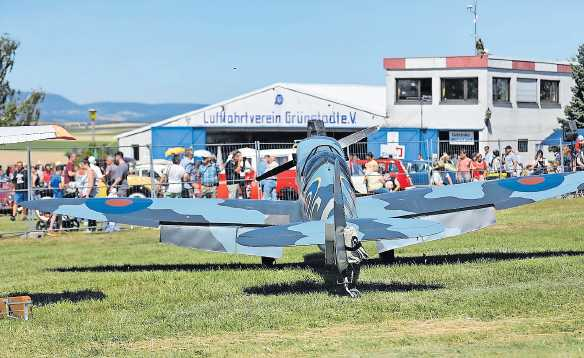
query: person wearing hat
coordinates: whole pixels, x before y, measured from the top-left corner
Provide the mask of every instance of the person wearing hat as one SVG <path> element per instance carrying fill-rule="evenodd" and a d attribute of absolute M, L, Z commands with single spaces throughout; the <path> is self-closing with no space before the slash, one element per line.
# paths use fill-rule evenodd
<path fill-rule="evenodd" d="M 103 173 L 100 167 L 96 165 L 96 159 L 94 156 L 90 156 L 89 158 L 88 156 L 89 168 L 94 171 L 95 179 L 96 183 L 102 180 L 103 178 Z"/>
<path fill-rule="evenodd" d="M 201 181 L 201 197 L 206 198 L 215 198 L 219 179 L 218 180 L 219 169 L 216 163 L 214 155 L 206 155 L 198 169 Z"/>

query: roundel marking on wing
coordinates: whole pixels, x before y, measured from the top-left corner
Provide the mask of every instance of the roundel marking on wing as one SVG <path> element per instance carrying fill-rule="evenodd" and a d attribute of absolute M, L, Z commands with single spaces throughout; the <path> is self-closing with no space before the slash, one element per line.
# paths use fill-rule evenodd
<path fill-rule="evenodd" d="M 535 192 L 547 190 L 554 188 L 560 185 L 564 181 L 564 177 L 561 175 L 547 175 L 543 176 L 535 176 L 516 178 L 504 180 L 499 181 L 499 185 L 500 185 L 510 190 L 521 192 Z"/>
<path fill-rule="evenodd" d="M 90 209 L 99 212 L 109 214 L 126 214 L 145 209 L 149 207 L 152 203 L 152 199 L 134 198 L 100 198 L 86 201 L 86 206 Z"/>

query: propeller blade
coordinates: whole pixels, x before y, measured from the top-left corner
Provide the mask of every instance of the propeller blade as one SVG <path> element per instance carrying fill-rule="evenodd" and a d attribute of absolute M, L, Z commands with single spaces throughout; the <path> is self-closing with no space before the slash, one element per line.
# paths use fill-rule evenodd
<path fill-rule="evenodd" d="M 373 126 L 354 133 L 342 138 L 338 141 L 342 148 L 345 148 L 352 144 L 354 144 L 365 138 L 371 134 L 379 130 L 379 126 Z"/>
<path fill-rule="evenodd" d="M 282 172 L 290 169 L 296 166 L 296 160 L 292 159 L 294 160 L 292 160 L 281 165 L 273 169 L 266 172 L 261 175 L 256 177 L 256 181 L 260 181 L 265 179 L 276 175 Z"/>

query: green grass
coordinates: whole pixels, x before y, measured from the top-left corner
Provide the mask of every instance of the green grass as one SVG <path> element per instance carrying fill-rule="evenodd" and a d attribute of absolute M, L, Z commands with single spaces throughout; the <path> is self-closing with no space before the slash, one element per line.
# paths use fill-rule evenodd
<path fill-rule="evenodd" d="M 314 261 L 315 250 L 308 248 L 290 249 L 275 269 L 260 268 L 257 258 L 207 253 L 162 245 L 157 242 L 157 231 L 140 229 L 116 235 L 72 234 L 58 238 L 0 240 L 0 290 L 1 294 L 30 293 L 35 301 L 34 318 L 29 321 L 0 320 L 0 356 L 276 356 L 386 356 L 390 355 L 507 356 L 584 356 L 584 233 L 582 229 L 583 199 L 552 201 L 499 213 L 497 226 L 476 233 L 399 250 L 397 265 L 379 265 L 376 261 L 364 267 L 361 276 L 363 297 L 357 300 L 326 294 L 317 267 L 304 261 Z"/>

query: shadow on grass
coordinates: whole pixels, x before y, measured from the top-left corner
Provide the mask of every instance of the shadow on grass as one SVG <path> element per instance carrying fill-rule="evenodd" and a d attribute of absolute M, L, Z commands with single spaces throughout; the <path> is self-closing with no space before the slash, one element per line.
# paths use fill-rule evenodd
<path fill-rule="evenodd" d="M 82 290 L 70 292 L 68 291 L 57 293 L 42 293 L 20 292 L 7 293 L 6 297 L 15 296 L 30 296 L 35 307 L 36 306 L 42 306 L 63 301 L 69 301 L 73 303 L 89 300 L 103 300 L 106 296 L 103 292 L 92 290 Z"/>
<path fill-rule="evenodd" d="M 412 265 L 428 265 L 457 264 L 470 263 L 484 261 L 499 261 L 520 260 L 538 258 L 563 257 L 572 256 L 584 256 L 584 251 L 541 251 L 537 252 L 487 252 L 465 253 L 458 253 L 439 255 L 429 255 L 396 257 L 393 264 Z M 385 265 L 385 263 L 378 258 L 367 260 L 366 265 Z"/>
<path fill-rule="evenodd" d="M 302 268 L 311 268 L 311 265 L 304 263 L 275 264 L 271 266 L 265 266 L 260 263 L 236 263 L 214 264 L 210 263 L 208 264 L 157 264 L 121 265 L 105 265 L 82 267 L 60 267 L 47 270 L 57 272 L 132 272 L 155 271 L 186 271 L 199 272 L 210 271 L 233 270 L 248 270 L 271 269 Z"/>
<path fill-rule="evenodd" d="M 324 267 L 324 255 L 319 253 L 304 255 L 304 262 L 277 264 L 270 266 L 265 266 L 260 263 L 235 263 L 215 264 L 211 263 L 193 264 L 133 264 L 63 267 L 48 269 L 48 271 L 59 272 L 132 272 L 155 271 L 187 271 L 198 272 L 224 270 L 294 269 L 308 269 L 319 270 Z M 538 252 L 493 252 L 459 253 L 440 255 L 431 255 L 396 257 L 392 264 L 425 265 L 458 264 L 486 261 L 500 261 L 569 256 L 584 256 L 584 251 L 542 251 Z M 364 261 L 363 266 L 386 265 L 383 261 L 377 258 Z"/>
<path fill-rule="evenodd" d="M 257 295 L 275 295 L 298 294 L 321 293 L 335 293 L 335 287 L 329 287 L 325 282 L 309 281 L 299 281 L 292 283 L 269 284 L 245 288 L 244 292 L 248 294 Z M 444 286 L 435 284 L 425 284 L 403 283 L 396 282 L 392 283 L 359 282 L 357 286 L 361 292 L 400 292 L 415 291 L 434 290 L 444 288 Z"/>

